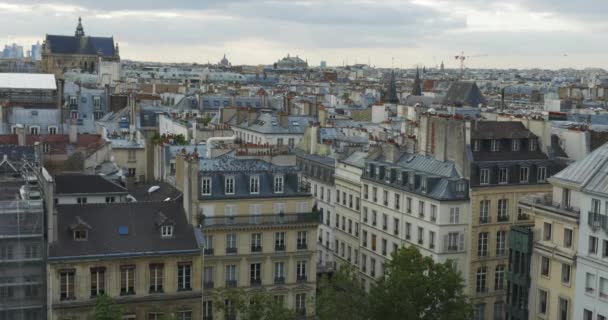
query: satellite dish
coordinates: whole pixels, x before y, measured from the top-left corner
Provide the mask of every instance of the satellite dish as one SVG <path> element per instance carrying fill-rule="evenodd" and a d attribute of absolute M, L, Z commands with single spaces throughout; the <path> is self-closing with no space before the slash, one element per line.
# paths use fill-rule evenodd
<path fill-rule="evenodd" d="M 154 192 L 160 189 L 160 186 L 153 186 L 149 188 L 148 191 L 149 194 Z"/>
<path fill-rule="evenodd" d="M 126 197 L 129 203 L 130 202 L 137 202 L 136 198 L 129 194 L 129 195 L 126 196 Z"/>

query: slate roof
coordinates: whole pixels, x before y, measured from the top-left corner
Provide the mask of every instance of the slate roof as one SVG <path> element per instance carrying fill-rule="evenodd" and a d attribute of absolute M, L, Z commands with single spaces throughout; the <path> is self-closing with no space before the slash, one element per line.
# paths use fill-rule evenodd
<path fill-rule="evenodd" d="M 165 182 L 156 181 L 156 182 L 141 184 L 141 183 L 128 186 L 128 190 L 129 194 L 135 198 L 138 202 L 147 201 L 163 201 L 169 197 L 172 201 L 181 198 L 182 193 L 171 185 Z M 157 186 L 161 188 L 151 193 L 147 192 L 152 186 Z"/>
<path fill-rule="evenodd" d="M 180 202 L 170 201 L 166 202 L 144 202 L 101 204 L 71 205 L 58 205 L 57 210 L 58 240 L 49 246 L 49 261 L 98 257 L 106 258 L 145 255 L 147 256 L 177 254 L 198 254 L 199 250 L 198 244 L 194 234 L 194 228 L 188 224 L 185 213 Z M 160 228 L 154 223 L 160 212 L 175 223 L 173 237 L 169 238 L 161 238 Z M 69 226 L 80 220 L 87 223 L 91 228 L 88 232 L 88 239 L 84 241 L 73 241 L 73 234 Z M 128 228 L 128 235 L 120 235 L 118 231 L 122 227 Z"/>
<path fill-rule="evenodd" d="M 479 121 L 471 123 L 471 139 L 485 139 L 489 140 L 494 139 L 527 139 L 536 138 L 536 136 L 524 126 L 522 122 L 518 121 Z"/>
<path fill-rule="evenodd" d="M 103 57 L 112 57 L 115 53 L 115 47 L 113 37 L 94 37 L 86 36 L 82 37 L 59 35 L 46 35 L 46 45 L 52 54 L 67 54 L 90 55 L 97 55 L 99 51 Z"/>
<path fill-rule="evenodd" d="M 549 180 L 567 184 L 574 185 L 582 189 L 584 188 L 588 191 L 604 194 L 608 194 L 608 144 L 604 144 L 592 152 L 584 158 L 573 163 L 561 171 L 550 178 Z"/>
<path fill-rule="evenodd" d="M 443 104 L 448 105 L 467 105 L 475 107 L 478 107 L 478 104 L 486 102 L 481 92 L 477 86 L 475 82 L 467 81 L 458 81 L 452 83 L 447 91 L 443 100 Z"/>
<path fill-rule="evenodd" d="M 243 129 L 265 134 L 304 134 L 305 130 L 313 119 L 312 117 L 304 116 L 288 116 L 288 124 L 287 128 L 281 126 L 278 117 L 270 113 L 259 113 L 255 121 L 250 124 L 246 120 L 240 123 L 236 123 L 236 128 L 237 127 Z M 236 114 L 233 118 L 235 123 L 236 121 Z"/>
<path fill-rule="evenodd" d="M 126 194 L 127 190 L 126 188 L 111 181 L 102 176 L 98 175 L 72 174 L 62 174 L 54 177 L 56 187 L 55 192 L 58 195 L 83 194 L 98 194 L 121 193 Z"/>

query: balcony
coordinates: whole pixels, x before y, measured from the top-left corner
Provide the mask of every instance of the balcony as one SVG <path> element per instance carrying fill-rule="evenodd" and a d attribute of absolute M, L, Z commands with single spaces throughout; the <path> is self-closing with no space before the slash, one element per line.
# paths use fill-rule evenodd
<path fill-rule="evenodd" d="M 202 215 L 200 218 L 201 225 L 203 229 L 207 228 L 228 227 L 242 226 L 261 225 L 276 225 L 299 224 L 317 224 L 322 222 L 322 214 L 318 211 L 311 211 L 313 212 L 285 214 L 286 213 L 278 214 L 257 215 L 253 220 L 251 216 L 236 216 L 228 218 L 220 216 L 218 217 L 209 217 Z"/>
<path fill-rule="evenodd" d="M 274 280 L 274 284 L 277 285 L 281 285 L 285 284 L 285 278 L 283 277 L 275 277 Z"/>
<path fill-rule="evenodd" d="M 528 214 L 520 213 L 519 213 L 517 217 L 517 220 L 520 221 L 525 221 L 530 220 L 530 216 Z"/>
<path fill-rule="evenodd" d="M 213 289 L 214 287 L 214 282 L 212 281 L 204 281 L 203 284 L 203 288 L 206 289 Z"/>
<path fill-rule="evenodd" d="M 588 217 L 588 224 L 594 232 L 599 230 L 600 229 L 601 229 L 608 234 L 608 215 L 603 215 L 599 213 L 593 212 L 589 212 Z"/>
<path fill-rule="evenodd" d="M 307 243 L 298 243 L 297 246 L 297 250 L 305 250 L 309 247 L 307 247 Z"/>
<path fill-rule="evenodd" d="M 388 228 L 388 226 L 387 225 L 383 225 L 382 228 L 385 232 Z"/>
<path fill-rule="evenodd" d="M 261 283 L 261 279 L 257 278 L 255 279 L 250 279 L 250 285 L 253 287 L 261 286 L 262 282 Z"/>
<path fill-rule="evenodd" d="M 486 287 L 482 288 L 476 288 L 476 296 L 480 296 L 487 295 L 489 293 L 489 289 Z"/>
<path fill-rule="evenodd" d="M 491 222 L 491 217 L 487 216 L 480 216 L 479 221 L 480 224 L 487 224 Z"/>
<path fill-rule="evenodd" d="M 296 315 L 298 318 L 302 318 L 306 317 L 306 309 L 304 308 L 296 308 Z"/>
<path fill-rule="evenodd" d="M 257 253 L 262 252 L 262 246 L 252 246 L 251 248 L 251 252 L 253 253 Z"/>
<path fill-rule="evenodd" d="M 226 248 L 226 253 L 229 254 L 236 254 L 237 252 L 237 248 L 235 247 L 230 247 Z"/>
<path fill-rule="evenodd" d="M 205 248 L 204 251 L 204 255 L 206 255 L 210 256 L 214 255 L 214 249 L 212 248 Z"/>
<path fill-rule="evenodd" d="M 531 195 L 521 199 L 519 204 L 530 206 L 539 209 L 541 209 L 572 216 L 578 216 L 580 213 L 580 209 L 564 203 L 554 202 L 552 195 L 548 194 L 537 194 L 535 195 Z"/>
<path fill-rule="evenodd" d="M 504 214 L 502 215 L 498 215 L 497 217 L 497 221 L 500 222 L 508 222 L 509 220 L 509 216 Z"/>
<path fill-rule="evenodd" d="M 235 280 L 226 280 L 226 288 L 233 288 L 237 287 L 237 281 Z"/>
<path fill-rule="evenodd" d="M 458 246 L 456 245 L 448 245 L 446 249 L 447 252 L 457 252 L 458 250 Z"/>
<path fill-rule="evenodd" d="M 281 252 L 286 250 L 286 248 L 285 244 L 276 244 L 275 247 L 275 251 L 277 251 Z"/>
<path fill-rule="evenodd" d="M 305 275 L 298 275 L 296 281 L 298 283 L 303 283 L 307 282 L 307 276 Z"/>

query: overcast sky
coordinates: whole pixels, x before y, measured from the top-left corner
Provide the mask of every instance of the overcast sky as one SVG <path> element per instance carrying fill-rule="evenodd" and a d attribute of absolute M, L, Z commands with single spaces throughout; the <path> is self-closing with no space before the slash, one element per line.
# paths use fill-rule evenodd
<path fill-rule="evenodd" d="M 112 37 L 119 43 L 122 59 L 175 62 L 218 62 L 224 53 L 233 64 L 270 64 L 287 54 L 298 55 L 314 66 L 324 59 L 329 65 L 336 65 L 371 62 L 375 66 L 410 68 L 415 65 L 437 66 L 442 60 L 449 69 L 459 66 L 454 57 L 462 51 L 467 55 L 483 55 L 470 58 L 466 63 L 471 67 L 525 68 L 608 67 L 607 51 L 608 47 L 608 0 L 299 0 L 84 0 L 80 1 L 60 0 L 35 1 L 27 0 L 0 0 L 0 45 L 16 42 L 25 46 L 43 40 L 45 34 L 73 34 L 78 16 L 82 16 L 85 34 Z"/>

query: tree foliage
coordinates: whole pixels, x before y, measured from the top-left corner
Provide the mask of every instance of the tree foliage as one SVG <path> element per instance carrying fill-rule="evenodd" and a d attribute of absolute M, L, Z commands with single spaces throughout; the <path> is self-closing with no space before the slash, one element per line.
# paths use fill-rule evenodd
<path fill-rule="evenodd" d="M 467 298 L 463 293 L 464 285 L 459 273 L 454 270 L 449 262 L 443 263 L 436 263 L 429 257 L 424 257 L 414 246 L 401 248 L 392 254 L 392 259 L 385 265 L 385 276 L 370 290 L 369 301 L 369 314 L 371 319 L 430 320 L 451 320 L 470 319 L 472 315 L 472 307 Z"/>
<path fill-rule="evenodd" d="M 95 304 L 93 312 L 93 320 L 120 320 L 122 316 L 120 308 L 114 304 L 110 297 L 106 295 L 101 295 L 96 298 Z"/>
<path fill-rule="evenodd" d="M 316 302 L 316 311 L 318 320 L 365 320 L 368 306 L 368 298 L 366 293 L 363 288 L 358 276 L 358 271 L 355 267 L 348 265 L 342 265 L 331 277 L 325 276 L 318 282 L 318 292 Z"/>
<path fill-rule="evenodd" d="M 221 291 L 216 294 L 215 301 L 216 308 L 225 314 L 231 315 L 236 318 L 237 313 L 240 320 L 274 320 L 295 319 L 295 313 L 291 310 L 286 308 L 282 303 L 275 301 L 274 297 L 265 291 L 256 291 L 251 293 L 247 293 L 239 289 L 230 289 Z M 226 301 L 230 301 L 230 304 L 226 304 Z M 231 316 L 225 318 L 232 318 Z"/>

